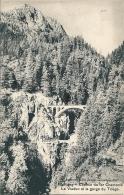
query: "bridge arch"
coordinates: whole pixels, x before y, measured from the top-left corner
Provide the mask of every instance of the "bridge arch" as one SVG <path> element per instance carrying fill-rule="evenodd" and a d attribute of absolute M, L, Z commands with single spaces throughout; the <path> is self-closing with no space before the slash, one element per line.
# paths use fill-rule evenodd
<path fill-rule="evenodd" d="M 61 114 L 65 112 L 66 110 L 73 109 L 79 109 L 83 111 L 87 108 L 86 107 L 85 105 L 83 106 L 66 106 L 62 107 L 62 109 L 56 113 L 55 118 L 60 118 L 58 117 L 62 115 Z"/>

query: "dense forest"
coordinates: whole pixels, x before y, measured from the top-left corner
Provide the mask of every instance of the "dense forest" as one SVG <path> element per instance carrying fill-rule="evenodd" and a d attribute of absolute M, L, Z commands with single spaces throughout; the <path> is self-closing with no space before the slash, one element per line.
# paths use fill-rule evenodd
<path fill-rule="evenodd" d="M 85 178 L 102 179 L 115 177 L 122 182 L 122 149 L 124 118 L 124 42 L 119 47 L 106 57 L 100 54 L 80 36 L 74 37 L 69 37 L 66 33 L 61 24 L 51 18 L 43 16 L 41 12 L 27 4 L 19 8 L 5 13 L 1 13 L 0 33 L 1 37 L 1 123 L 1 133 L 2 141 L 0 146 L 1 150 L 0 163 L 1 161 L 1 194 L 11 194 L 15 195 L 28 194 L 35 195 L 44 194 L 48 194 L 52 185 L 56 186 L 56 182 L 60 182 L 65 178 L 71 179 L 72 175 L 78 180 Z M 37 123 L 33 123 L 27 128 L 22 118 L 26 110 L 22 110 L 22 105 L 29 101 L 29 96 L 31 97 L 31 101 L 35 101 L 38 94 L 50 99 L 60 98 L 64 105 L 87 105 L 86 109 L 80 116 L 76 122 L 74 133 L 77 137 L 76 145 L 64 143 L 55 143 L 54 148 L 51 152 L 54 159 L 53 164 L 47 163 L 43 160 L 45 154 L 40 153 L 38 149 L 42 144 L 39 147 L 39 143 L 35 138 L 39 136 L 39 131 L 45 120 L 48 125 L 49 132 L 55 130 L 56 126 L 55 122 L 52 118 L 51 110 L 47 110 L 42 102 L 38 104 L 39 114 Z M 108 166 L 102 167 L 106 162 Z M 89 164 L 94 168 L 89 169 Z M 78 151 L 75 156 L 74 151 Z M 67 152 L 64 148 L 68 148 Z M 46 155 L 50 155 L 49 151 Z"/>

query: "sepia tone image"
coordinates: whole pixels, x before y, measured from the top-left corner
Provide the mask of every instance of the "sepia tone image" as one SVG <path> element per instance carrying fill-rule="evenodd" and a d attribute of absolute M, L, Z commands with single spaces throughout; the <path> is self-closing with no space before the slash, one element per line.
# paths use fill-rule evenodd
<path fill-rule="evenodd" d="M 0 182 L 0 195 L 26 195 L 93 194 L 123 194 L 122 190 L 124 181 L 123 159 L 124 101 L 124 0 L 54 0 L 48 1 L 42 0 L 36 1 L 12 0 L 14 1 L 1 0 L 0 44 L 1 56 L 1 91 L 0 120 L 1 124 L 0 133 Z"/>

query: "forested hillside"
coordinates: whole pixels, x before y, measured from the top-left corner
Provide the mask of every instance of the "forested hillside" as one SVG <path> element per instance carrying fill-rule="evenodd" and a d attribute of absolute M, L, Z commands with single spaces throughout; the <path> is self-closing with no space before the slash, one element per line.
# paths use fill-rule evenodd
<path fill-rule="evenodd" d="M 58 22 L 53 19 L 49 18 L 45 18 L 40 12 L 29 6 L 27 4 L 21 8 L 7 13 L 2 13 L 1 16 L 2 20 L 1 29 L 2 45 L 1 43 L 2 59 L 2 86 L 10 89 L 17 90 L 23 89 L 24 90 L 30 92 L 42 91 L 45 96 L 59 95 L 67 105 L 68 101 L 72 103 L 77 104 L 86 104 L 88 98 L 96 89 L 98 83 L 104 83 L 105 85 L 108 75 L 108 64 L 105 68 L 105 61 L 104 57 L 99 55 L 91 46 L 86 43 L 82 37 L 78 37 L 72 38 L 68 37 L 63 28 Z M 101 79 L 102 73 L 104 76 L 104 80 Z M 66 100 L 64 96 L 68 97 Z"/>
<path fill-rule="evenodd" d="M 1 178 L 2 182 L 1 189 L 2 194 L 29 194 L 36 195 L 48 193 L 52 187 L 65 178 L 69 179 L 73 177 L 78 180 L 79 179 L 88 178 L 97 180 L 116 177 L 121 182 L 123 173 L 122 164 L 122 150 L 124 118 L 124 42 L 119 47 L 106 57 L 100 54 L 80 36 L 74 37 L 69 37 L 59 22 L 51 18 L 43 16 L 42 13 L 29 5 L 26 4 L 20 8 L 5 13 L 1 13 L 0 33 L 1 37 L 1 108 L 1 135 L 2 139 L 1 146 Z M 62 105 L 86 105 L 85 111 L 80 114 L 75 110 L 73 116 L 74 120 L 73 131 L 70 123 L 69 131 L 65 133 L 62 139 L 62 133 L 65 126 L 59 127 L 52 114 L 52 110 L 46 106 L 46 100 L 51 101 L 52 106 L 60 100 Z M 42 143 L 41 138 L 52 140 L 57 139 L 57 141 L 64 139 L 70 140 L 68 143 L 59 142 L 46 146 Z M 77 140 L 74 144 L 71 141 L 71 136 L 76 136 Z M 66 113 L 70 120 L 71 113 Z M 92 170 L 88 168 L 92 165 Z"/>

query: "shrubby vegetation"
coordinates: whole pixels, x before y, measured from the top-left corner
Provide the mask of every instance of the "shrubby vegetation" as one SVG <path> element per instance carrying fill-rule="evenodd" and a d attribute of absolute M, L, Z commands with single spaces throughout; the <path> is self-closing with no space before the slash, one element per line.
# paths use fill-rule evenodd
<path fill-rule="evenodd" d="M 106 64 L 110 67 L 108 71 L 108 76 L 106 84 L 102 83 L 103 82 L 98 82 L 97 89 L 89 98 L 87 104 L 87 108 L 81 116 L 77 123 L 75 128 L 75 132 L 77 135 L 77 146 L 70 145 L 72 146 L 67 147 L 70 152 L 66 152 L 67 158 L 64 159 L 65 163 L 69 156 L 70 160 L 68 162 L 66 168 L 63 162 L 63 173 L 57 180 L 60 182 L 62 178 L 68 178 L 68 172 L 70 172 L 70 178 L 80 179 L 81 180 L 85 179 L 102 180 L 107 178 L 111 180 L 114 177 L 120 181 L 123 181 L 123 171 L 122 165 L 123 167 L 123 161 L 121 153 L 122 153 L 123 134 L 124 116 L 124 102 L 123 98 L 124 92 L 124 76 L 123 63 L 120 58 L 120 63 L 114 64 Z M 121 169 L 114 169 L 114 166 L 118 167 L 116 166 L 121 165 Z M 88 168 L 92 166 L 92 170 Z M 58 170 L 59 173 L 59 167 Z"/>

